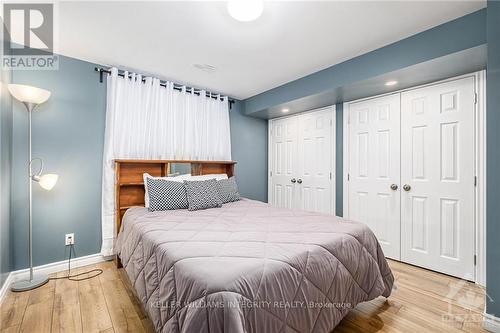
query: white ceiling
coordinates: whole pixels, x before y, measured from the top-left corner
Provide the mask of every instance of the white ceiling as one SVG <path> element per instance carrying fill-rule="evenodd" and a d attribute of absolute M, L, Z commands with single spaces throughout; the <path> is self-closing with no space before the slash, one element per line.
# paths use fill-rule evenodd
<path fill-rule="evenodd" d="M 116 2 L 60 2 L 59 7 L 59 53 L 92 62 L 136 70 L 142 73 L 152 74 L 158 77 L 205 88 L 241 99 L 247 98 L 280 85 L 399 40 L 484 7 L 487 2 L 481 1 L 360 1 L 323 1 L 265 2 L 263 15 L 257 21 L 244 23 L 235 21 L 227 14 L 225 2 Z M 208 72 L 195 68 L 193 64 L 207 64 L 215 67 L 216 71 Z"/>

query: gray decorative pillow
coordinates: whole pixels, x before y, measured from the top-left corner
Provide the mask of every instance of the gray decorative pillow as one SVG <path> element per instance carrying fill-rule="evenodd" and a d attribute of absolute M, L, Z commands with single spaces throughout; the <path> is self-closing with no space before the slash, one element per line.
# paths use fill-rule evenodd
<path fill-rule="evenodd" d="M 188 202 L 188 210 L 192 211 L 210 208 L 220 208 L 222 204 L 217 188 L 217 182 L 214 178 L 209 180 L 201 181 L 184 181 L 184 183 L 186 190 Z"/>
<path fill-rule="evenodd" d="M 184 209 L 188 208 L 188 203 L 185 186 L 182 182 L 171 181 L 163 179 L 146 178 L 146 183 L 149 199 L 149 211 L 159 211 L 179 209 Z"/>
<path fill-rule="evenodd" d="M 236 182 L 235 177 L 230 177 L 232 178 L 219 180 L 218 179 L 217 184 L 219 196 L 223 204 L 224 203 L 225 203 L 237 201 L 241 199 L 237 186 Z"/>

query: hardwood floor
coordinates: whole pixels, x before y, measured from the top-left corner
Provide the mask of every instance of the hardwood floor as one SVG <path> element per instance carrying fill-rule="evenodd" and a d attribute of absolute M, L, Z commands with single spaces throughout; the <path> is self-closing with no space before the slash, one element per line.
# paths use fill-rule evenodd
<path fill-rule="evenodd" d="M 71 272 L 81 272 L 94 268 L 100 268 L 105 271 L 99 277 L 84 281 L 54 280 L 35 290 L 19 293 L 14 293 L 9 291 L 0 307 L 0 332 L 26 332 L 30 333 L 61 332 L 69 333 L 78 332 L 90 333 L 95 332 L 114 333 L 125 332 L 154 332 L 152 325 L 135 296 L 123 269 L 117 270 L 111 261 L 99 264 L 76 269 Z M 382 297 L 359 305 L 346 316 L 333 332 L 472 332 L 486 332 L 481 328 L 484 305 L 484 290 L 474 284 L 441 274 L 393 261 L 388 261 L 395 275 L 397 288 L 387 300 Z M 67 272 L 60 272 L 56 276 L 64 276 Z"/>

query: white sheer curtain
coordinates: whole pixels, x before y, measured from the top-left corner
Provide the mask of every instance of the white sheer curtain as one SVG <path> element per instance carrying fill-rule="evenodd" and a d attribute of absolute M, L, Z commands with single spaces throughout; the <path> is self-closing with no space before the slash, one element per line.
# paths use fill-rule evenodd
<path fill-rule="evenodd" d="M 160 86 L 160 80 L 147 76 L 144 83 L 142 76 L 125 72 L 124 78 L 120 77 L 116 68 L 112 69 L 107 81 L 107 104 L 103 164 L 102 207 L 102 241 L 101 255 L 113 255 L 115 217 L 114 176 L 114 159 L 164 159 L 195 160 L 231 160 L 228 97 L 214 99 L 206 96 L 206 92 L 202 90 L 199 95 L 188 93 L 184 87 L 182 91 L 175 90 L 173 83 L 167 82 L 165 87 Z"/>

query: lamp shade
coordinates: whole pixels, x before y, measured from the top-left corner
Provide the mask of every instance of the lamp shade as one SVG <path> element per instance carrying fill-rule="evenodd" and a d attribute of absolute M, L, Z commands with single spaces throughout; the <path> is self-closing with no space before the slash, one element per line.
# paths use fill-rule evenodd
<path fill-rule="evenodd" d="M 58 180 L 58 175 L 56 174 L 46 174 L 41 176 L 40 176 L 38 180 L 37 180 L 40 186 L 44 189 L 50 191 L 56 184 Z"/>
<path fill-rule="evenodd" d="M 8 84 L 8 89 L 12 96 L 21 102 L 28 103 L 37 104 L 41 104 L 48 100 L 51 94 L 50 91 L 35 87 L 26 85 L 14 84 Z"/>

